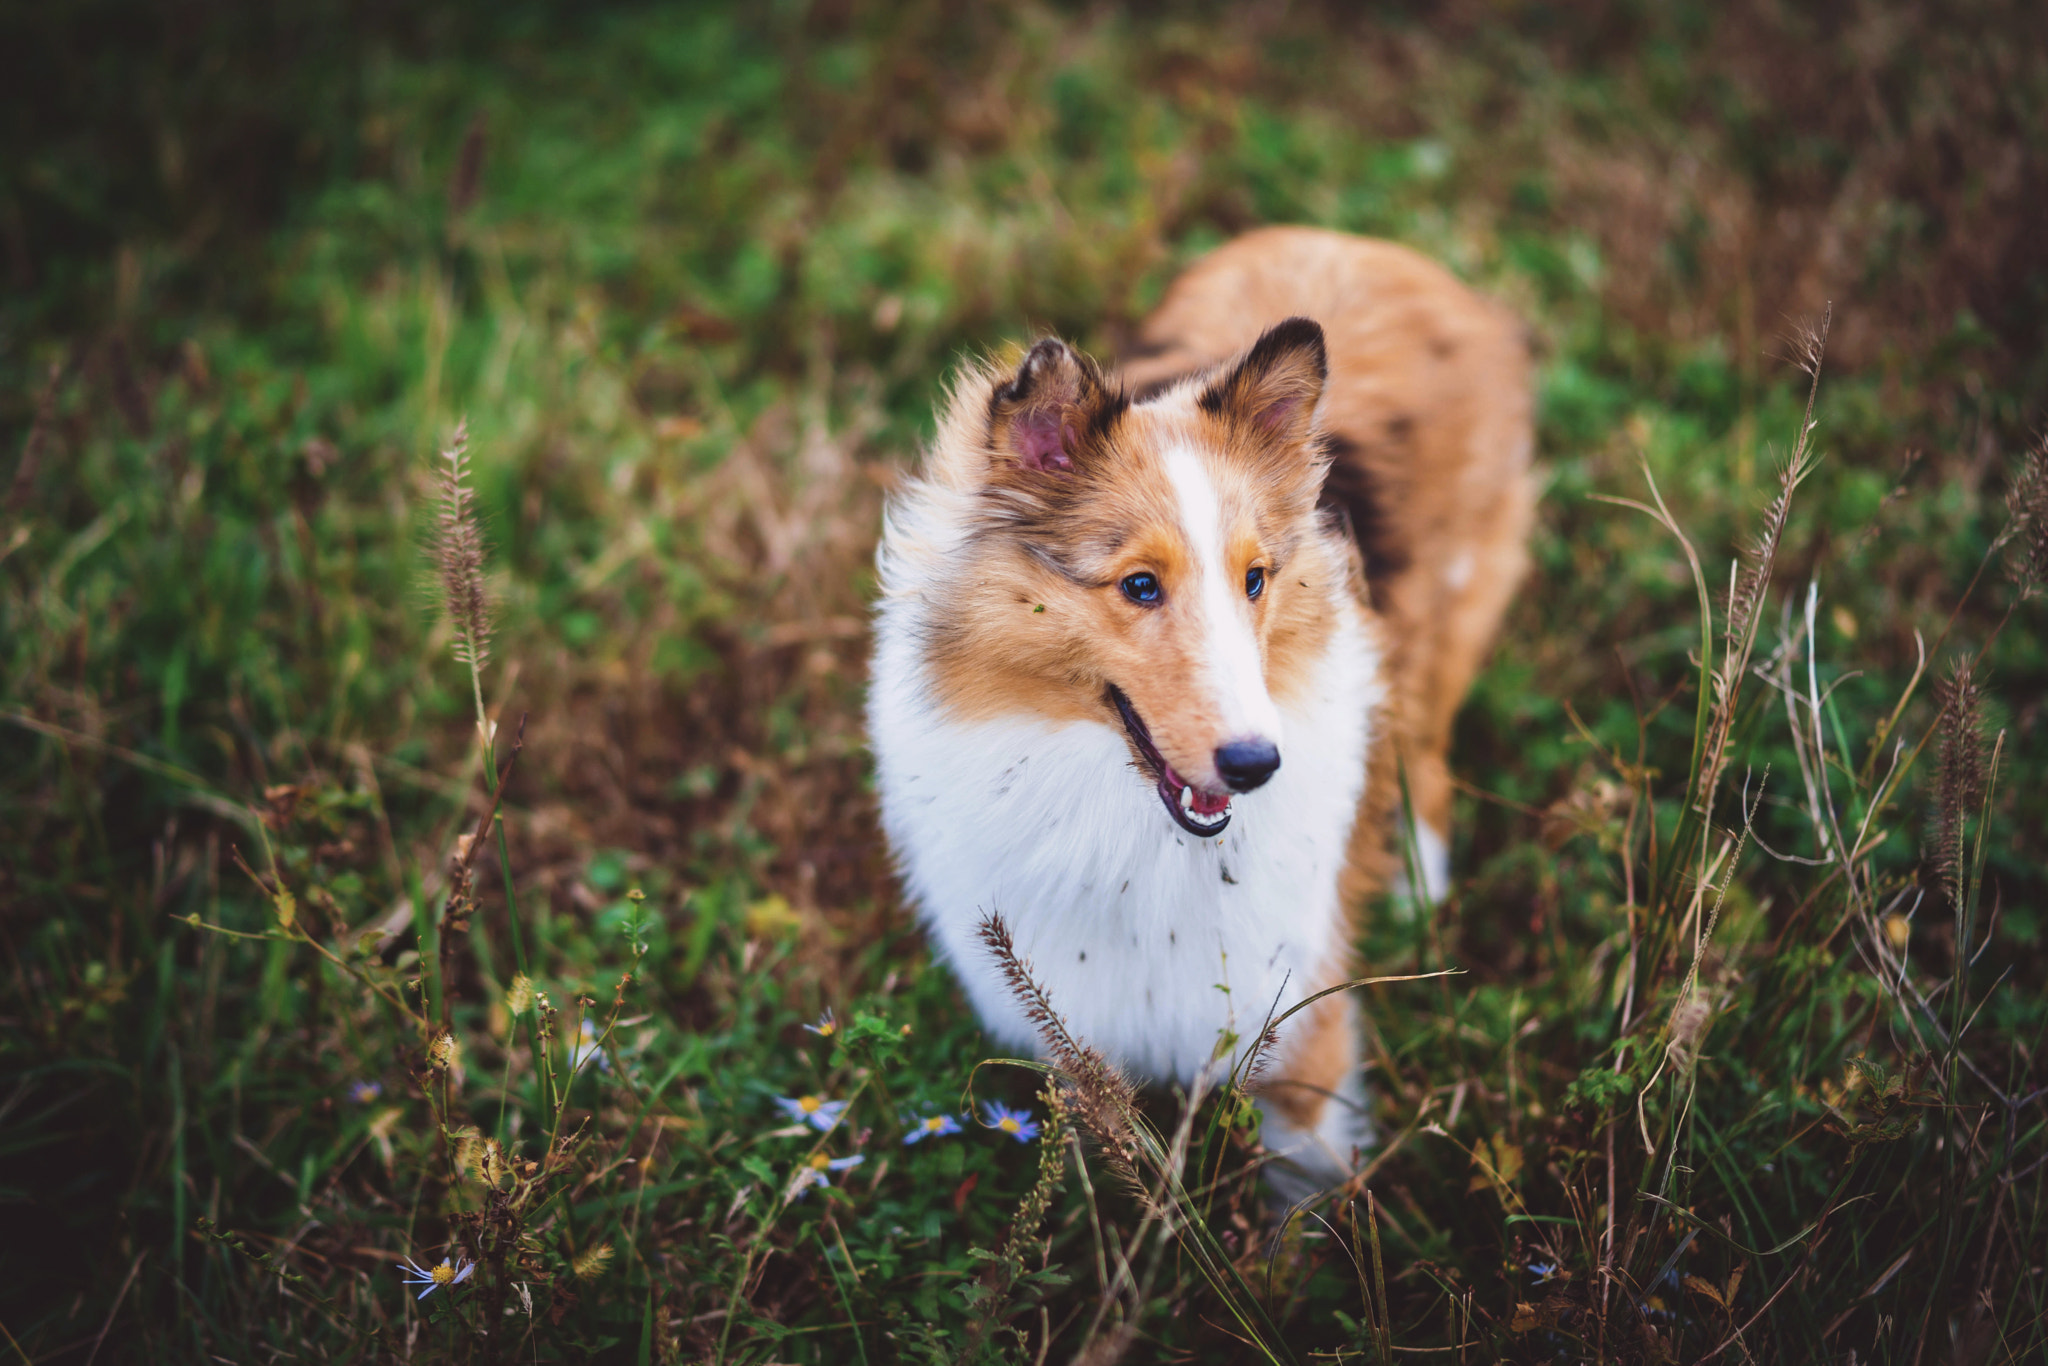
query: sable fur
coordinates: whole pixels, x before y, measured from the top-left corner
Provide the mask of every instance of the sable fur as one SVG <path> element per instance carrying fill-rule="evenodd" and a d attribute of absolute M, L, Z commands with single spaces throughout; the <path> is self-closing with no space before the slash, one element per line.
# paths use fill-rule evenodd
<path fill-rule="evenodd" d="M 1185 1080 L 1247 1048 L 1272 1015 L 1352 972 L 1349 909 L 1381 873 L 1395 748 L 1439 849 L 1446 833 L 1448 726 L 1519 572 L 1529 509 L 1526 361 L 1507 321 L 1411 252 L 1336 234 L 1269 229 L 1222 248 L 1179 280 L 1144 331 L 1154 353 L 1113 376 L 1054 338 L 1038 342 L 1012 364 L 969 364 L 955 380 L 922 472 L 891 504 L 877 561 L 882 579 L 869 714 L 883 818 L 909 893 L 992 1033 L 1012 1046 L 1034 1047 L 1036 1030 L 978 938 L 983 916 L 997 912 L 1075 1037 L 1141 1078 Z M 1262 1086 L 1269 1145 L 1318 1182 L 1341 1178 L 1366 1136 L 1354 1006 L 1333 997 L 1290 1020 Z M 1218 748 L 1255 740 L 1278 745 L 1281 766 L 1257 789 L 1231 795 Z M 1156 577 L 1159 600 L 1141 605 L 1120 588 L 1136 572 Z M 1112 699 L 1124 696 L 1149 739 L 1133 738 Z M 1220 809 L 1229 823 L 1218 837 L 1190 833 Z M 1177 790 L 1183 817 L 1161 806 Z"/>
<path fill-rule="evenodd" d="M 1451 793 L 1447 756 L 1453 719 L 1492 644 L 1499 622 L 1525 571 L 1537 489 L 1530 467 L 1533 433 L 1529 364 L 1523 328 L 1509 313 L 1469 290 L 1440 266 L 1399 245 L 1316 229 L 1278 226 L 1246 234 L 1200 260 L 1175 282 L 1140 331 L 1140 343 L 1120 377 L 1138 392 L 1216 363 L 1250 346 L 1268 324 L 1296 313 L 1323 323 L 1332 374 L 1323 399 L 1322 430 L 1334 449 L 1325 500 L 1348 516 L 1366 561 L 1371 604 L 1386 623 L 1395 743 L 1427 854 L 1448 844 Z M 1394 763 L 1374 765 L 1373 812 L 1360 824 L 1348 889 L 1359 896 L 1385 877 L 1398 781 Z M 1441 870 L 1425 869 L 1432 895 L 1442 895 Z"/>

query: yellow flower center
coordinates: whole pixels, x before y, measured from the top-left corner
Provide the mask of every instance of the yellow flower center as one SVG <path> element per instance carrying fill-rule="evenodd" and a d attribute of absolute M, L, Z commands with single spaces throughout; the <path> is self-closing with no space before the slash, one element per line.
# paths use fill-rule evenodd
<path fill-rule="evenodd" d="M 444 1260 L 441 1264 L 431 1269 L 429 1275 L 437 1286 L 447 1286 L 453 1281 L 455 1274 L 455 1269 L 450 1261 Z"/>
<path fill-rule="evenodd" d="M 823 1037 L 831 1037 L 838 1030 L 835 1022 L 828 1020 L 817 1026 L 817 1033 Z"/>
<path fill-rule="evenodd" d="M 999 1121 L 998 1127 L 1004 1132 L 1014 1134 L 1020 1132 L 1019 1122 L 1015 1118 L 1006 1117 Z"/>
<path fill-rule="evenodd" d="M 799 1108 L 807 1114 L 815 1112 L 821 1108 L 822 1102 L 817 1096 L 803 1096 L 797 1102 Z"/>
<path fill-rule="evenodd" d="M 924 1129 L 929 1132 L 939 1132 L 943 1126 L 943 1119 L 936 1117 L 932 1117 L 923 1122 Z"/>
<path fill-rule="evenodd" d="M 829 1166 L 829 1159 L 823 1152 L 812 1155 L 808 1160 L 810 1167 L 821 1172 L 826 1171 Z"/>

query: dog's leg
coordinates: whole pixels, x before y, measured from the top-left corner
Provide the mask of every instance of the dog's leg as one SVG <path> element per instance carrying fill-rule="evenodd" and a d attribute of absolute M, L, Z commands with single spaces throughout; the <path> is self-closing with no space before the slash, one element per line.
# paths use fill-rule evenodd
<path fill-rule="evenodd" d="M 1518 447 L 1516 460 L 1499 459 L 1501 484 L 1487 503 L 1475 508 L 1456 539 L 1446 540 L 1432 552 L 1442 566 L 1411 571 L 1411 580 L 1397 585 L 1394 628 L 1408 648 L 1395 684 L 1401 696 L 1400 752 L 1413 821 L 1412 836 L 1405 820 L 1395 824 L 1397 891 L 1407 889 L 1410 856 L 1417 866 L 1425 905 L 1441 901 L 1449 889 L 1449 847 L 1453 791 L 1448 758 L 1456 716 L 1487 658 L 1514 591 L 1527 569 L 1525 545 L 1534 516 L 1536 481 L 1518 465 L 1527 460 Z"/>
<path fill-rule="evenodd" d="M 1341 1183 L 1355 1171 L 1356 1152 L 1374 1140 L 1360 1065 L 1357 1008 L 1347 993 L 1326 997 L 1302 1013 L 1284 1045 L 1275 1074 L 1259 1087 L 1258 1101 L 1264 1116 L 1263 1145 L 1276 1159 L 1266 1170 L 1275 1193 L 1290 1203 Z"/>
<path fill-rule="evenodd" d="M 1396 813 L 1393 892 L 1397 898 L 1412 897 L 1419 879 L 1421 905 L 1434 906 L 1449 892 L 1450 872 L 1449 834 L 1452 791 L 1446 753 L 1434 745 L 1438 737 L 1424 737 L 1423 743 L 1402 745 L 1401 759 L 1407 799 L 1405 809 Z M 1448 734 L 1441 741 L 1447 745 Z"/>

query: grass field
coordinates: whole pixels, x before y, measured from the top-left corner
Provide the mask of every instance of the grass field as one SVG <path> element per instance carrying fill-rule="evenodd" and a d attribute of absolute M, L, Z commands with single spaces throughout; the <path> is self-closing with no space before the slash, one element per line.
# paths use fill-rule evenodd
<path fill-rule="evenodd" d="M 2048 605 L 2048 252 L 2048 12 L 2032 3 L 1391 7 L 789 4 L 747 7 L 184 7 L 106 0 L 0 13 L 0 1217 L 0 1356 L 41 1361 L 1735 1361 L 1941 1363 L 2048 1360 Z M 914 459 L 952 363 L 1048 330 L 1112 355 L 1180 266 L 1265 222 L 1321 223 L 1416 245 L 1526 317 L 1539 361 L 1544 495 L 1532 575 L 1459 727 L 1455 891 L 1431 913 L 1386 897 L 1363 911 L 1365 970 L 1421 979 L 1364 988 L 1383 1147 L 1339 1198 L 1275 1224 L 1257 1187 L 1255 1121 L 1237 1099 L 1068 1095 L 992 1054 L 896 897 L 875 820 L 860 718 L 872 549 L 885 490 Z M 1036 1139 L 981 1124 L 985 1101 L 1031 1110 Z M 396 1262 L 468 1273 L 417 1300 Z M 845 1102 L 826 1132 L 776 1102 Z"/>

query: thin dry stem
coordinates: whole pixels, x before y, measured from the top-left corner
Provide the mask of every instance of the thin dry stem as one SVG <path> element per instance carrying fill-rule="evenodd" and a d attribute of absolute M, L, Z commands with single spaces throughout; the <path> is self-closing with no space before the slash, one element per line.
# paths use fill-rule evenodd
<path fill-rule="evenodd" d="M 1765 595 L 1771 580 L 1794 494 L 1814 466 L 1812 435 L 1817 425 L 1814 412 L 1832 309 L 1799 333 L 1796 361 L 1811 379 L 1801 426 L 1791 453 L 1779 470 L 1779 489 L 1765 512 L 1757 538 L 1741 557 L 1739 573 L 1732 565 L 1722 656 L 1712 676 L 1714 702 L 1698 795 L 1701 813 L 1710 818 L 1718 785 L 1725 770 L 1742 682 L 1750 667 Z"/>
<path fill-rule="evenodd" d="M 62 371 L 61 363 L 53 362 L 49 368 L 45 384 L 39 396 L 35 416 L 22 450 L 10 487 L 6 504 L 9 510 L 17 512 L 28 505 L 31 498 L 43 448 L 55 415 L 55 402 Z"/>

